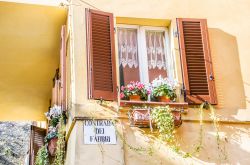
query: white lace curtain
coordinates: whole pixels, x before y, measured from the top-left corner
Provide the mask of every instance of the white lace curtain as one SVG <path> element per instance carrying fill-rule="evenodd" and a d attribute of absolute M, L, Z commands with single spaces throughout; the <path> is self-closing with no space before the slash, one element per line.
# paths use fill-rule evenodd
<path fill-rule="evenodd" d="M 134 67 L 137 68 L 139 64 L 138 59 L 138 55 L 137 36 L 137 30 L 135 29 L 123 28 L 119 28 L 118 31 L 118 43 L 119 55 L 120 65 L 122 65 L 124 67 L 128 66 L 130 68 Z"/>
<path fill-rule="evenodd" d="M 155 69 L 155 68 L 167 70 L 166 57 L 166 48 L 164 32 L 150 31 L 146 31 L 146 43 L 147 49 L 148 65 L 149 69 Z"/>

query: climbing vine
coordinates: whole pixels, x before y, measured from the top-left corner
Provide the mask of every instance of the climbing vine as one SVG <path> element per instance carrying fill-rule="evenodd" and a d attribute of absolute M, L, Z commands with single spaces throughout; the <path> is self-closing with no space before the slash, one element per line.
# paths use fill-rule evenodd
<path fill-rule="evenodd" d="M 197 143 L 194 146 L 194 148 L 192 152 L 190 153 L 188 152 L 184 154 L 184 157 L 190 157 L 193 155 L 198 155 L 203 147 L 203 136 L 204 138 L 203 122 L 204 110 L 210 110 L 210 119 L 212 120 L 215 131 L 215 134 L 217 145 L 219 159 L 221 159 L 221 158 L 225 160 L 227 159 L 227 155 L 226 152 L 225 147 L 223 147 L 221 143 L 221 139 L 219 133 L 219 119 L 216 114 L 215 111 L 216 111 L 214 107 L 210 104 L 206 102 L 205 102 L 201 104 L 199 108 L 199 124 L 200 122 L 199 134 Z"/>
<path fill-rule="evenodd" d="M 47 146 L 42 146 L 38 151 L 35 162 L 35 165 L 49 165 L 49 156 L 47 148 Z"/>
<path fill-rule="evenodd" d="M 65 130 L 64 119 L 62 115 L 59 121 L 60 125 L 60 126 L 58 130 L 58 139 L 57 144 L 56 153 L 54 161 L 54 163 L 52 164 L 57 165 L 62 165 L 64 164 L 65 152 L 65 148 L 66 150 L 65 145 L 66 145 L 65 138 Z"/>

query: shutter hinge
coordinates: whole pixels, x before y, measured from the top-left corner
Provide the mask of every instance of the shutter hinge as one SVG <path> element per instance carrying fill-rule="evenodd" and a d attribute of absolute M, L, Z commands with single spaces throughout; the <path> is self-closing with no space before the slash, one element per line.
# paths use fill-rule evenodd
<path fill-rule="evenodd" d="M 114 27 L 114 33 L 116 33 L 116 27 Z"/>
<path fill-rule="evenodd" d="M 120 92 L 119 87 L 120 86 L 115 87 L 117 88 L 117 92 Z"/>
<path fill-rule="evenodd" d="M 214 79 L 214 77 L 211 73 L 209 77 L 210 81 L 213 81 Z"/>

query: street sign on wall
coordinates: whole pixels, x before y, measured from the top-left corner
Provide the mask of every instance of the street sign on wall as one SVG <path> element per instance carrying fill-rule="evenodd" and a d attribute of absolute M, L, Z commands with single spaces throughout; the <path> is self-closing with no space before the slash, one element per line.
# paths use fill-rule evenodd
<path fill-rule="evenodd" d="M 84 144 L 117 144 L 117 141 L 115 128 L 111 120 L 84 120 L 84 125 L 83 129 L 84 133 Z"/>

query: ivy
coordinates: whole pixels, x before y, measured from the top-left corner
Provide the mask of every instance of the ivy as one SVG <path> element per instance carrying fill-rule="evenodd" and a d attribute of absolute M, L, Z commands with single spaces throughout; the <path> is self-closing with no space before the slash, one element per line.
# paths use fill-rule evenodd
<path fill-rule="evenodd" d="M 38 151 L 36 158 L 35 165 L 49 165 L 49 156 L 47 148 L 47 146 L 42 146 Z"/>
<path fill-rule="evenodd" d="M 171 143 L 174 142 L 174 136 L 174 118 L 171 111 L 170 107 L 168 106 L 162 107 L 161 106 L 153 108 L 151 115 L 152 118 L 155 122 L 157 127 L 159 131 L 159 136 L 161 140 L 166 141 Z"/>
<path fill-rule="evenodd" d="M 64 119 L 62 115 L 59 121 L 60 125 L 58 132 L 58 138 L 56 152 L 55 159 L 53 164 L 56 165 L 62 165 L 64 164 L 65 152 L 66 147 L 65 146 L 66 142 L 65 141 L 65 130 Z"/>

